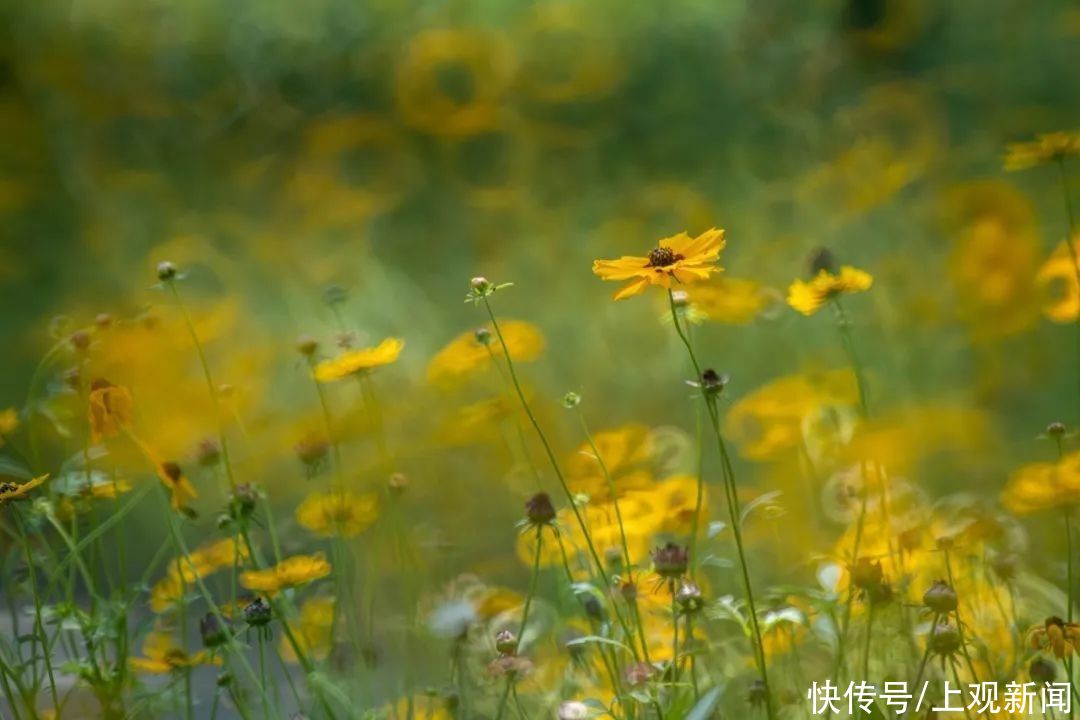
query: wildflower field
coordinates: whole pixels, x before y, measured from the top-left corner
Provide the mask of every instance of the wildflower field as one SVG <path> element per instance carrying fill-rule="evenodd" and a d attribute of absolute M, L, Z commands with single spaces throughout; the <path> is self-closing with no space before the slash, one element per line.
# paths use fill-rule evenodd
<path fill-rule="evenodd" d="M 664 3 L 633 0 L 183 0 L 12 0 L 0 4 L 0 337 L 0 719 L 631 720 L 1073 718 L 1080 629 L 1080 141 L 1080 7 L 1066 0 L 674 0 Z"/>

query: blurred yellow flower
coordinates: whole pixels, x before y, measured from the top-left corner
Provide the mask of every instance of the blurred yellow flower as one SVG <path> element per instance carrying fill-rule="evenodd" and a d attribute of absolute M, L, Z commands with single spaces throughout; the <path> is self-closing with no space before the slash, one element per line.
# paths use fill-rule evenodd
<path fill-rule="evenodd" d="M 773 380 L 735 402 L 725 418 L 725 431 L 739 447 L 740 454 L 754 460 L 772 459 L 783 453 L 799 447 L 804 438 L 806 420 L 816 411 L 826 408 L 852 406 L 857 402 L 858 394 L 854 374 L 851 370 L 843 369 L 814 373 L 784 376 Z"/>
<path fill-rule="evenodd" d="M 99 379 L 94 381 L 88 400 L 89 406 L 89 420 L 91 431 L 91 443 L 97 443 L 104 438 L 116 436 L 122 428 L 127 428 L 131 424 L 134 402 L 130 391 L 123 387 L 114 385 L 106 380 Z"/>
<path fill-rule="evenodd" d="M 299 607 L 299 623 L 292 624 L 294 636 L 302 652 L 308 657 L 321 662 L 328 656 L 333 645 L 333 627 L 335 615 L 335 597 L 314 597 L 308 599 Z M 282 637 L 279 647 L 279 651 L 283 660 L 290 663 L 299 662 L 295 649 L 289 639 Z"/>
<path fill-rule="evenodd" d="M 3 437 L 13 432 L 19 426 L 19 419 L 18 412 L 11 407 L 0 412 L 0 445 L 3 445 Z"/>
<path fill-rule="evenodd" d="M 871 287 L 873 279 L 870 274 L 850 266 L 842 266 L 839 273 L 835 275 L 823 268 L 811 281 L 797 280 L 790 285 L 787 300 L 790 306 L 799 312 L 808 316 L 813 314 L 828 301 L 840 294 L 865 291 Z"/>
<path fill-rule="evenodd" d="M 652 463 L 654 448 L 651 430 L 646 425 L 630 424 L 626 426 L 594 433 L 593 440 L 618 496 L 628 491 L 647 487 L 652 484 Z M 565 464 L 568 487 L 575 492 L 587 494 L 594 501 L 603 502 L 612 500 L 610 489 L 600 464 L 591 446 L 586 441 L 566 458 Z"/>
<path fill-rule="evenodd" d="M 692 239 L 686 232 L 660 240 L 658 246 L 649 252 L 648 256 L 626 256 L 613 260 L 594 260 L 592 272 L 604 280 L 620 281 L 627 280 L 631 281 L 614 294 L 614 299 L 619 300 L 639 294 L 652 284 L 671 290 L 672 283 L 689 284 L 708 279 L 711 274 L 722 269 L 715 264 L 725 244 L 724 230 L 713 228 Z"/>
<path fill-rule="evenodd" d="M 170 504 L 175 511 L 187 507 L 188 500 L 195 500 L 198 496 L 194 487 L 183 472 L 179 464 L 172 461 L 155 462 L 157 474 L 162 483 L 170 493 Z"/>
<path fill-rule="evenodd" d="M 12 482 L 0 482 L 0 507 L 11 501 L 24 498 L 28 492 L 41 484 L 48 476 L 44 475 L 31 479 L 24 483 L 20 484 Z"/>
<path fill-rule="evenodd" d="M 303 585 L 327 576 L 331 573 L 332 567 L 320 552 L 313 555 L 299 555 L 284 559 L 275 566 L 262 570 L 247 571 L 241 574 L 240 579 L 241 585 L 247 589 L 273 594 L 283 589 Z"/>
<path fill-rule="evenodd" d="M 164 577 L 150 589 L 150 608 L 155 613 L 162 613 L 184 597 L 185 592 L 191 592 L 195 586 L 197 581 L 223 569 L 232 568 L 247 560 L 250 557 L 246 547 L 233 538 L 226 538 L 203 545 L 191 552 L 188 558 L 177 558 L 170 565 Z"/>
<path fill-rule="evenodd" d="M 737 278 L 723 277 L 692 286 L 686 290 L 691 309 L 692 318 L 733 325 L 745 325 L 757 318 L 770 304 L 769 291 L 756 281 Z"/>
<path fill-rule="evenodd" d="M 1080 624 L 1068 623 L 1057 617 L 1050 617 L 1045 620 L 1044 624 L 1033 627 L 1027 632 L 1032 649 L 1039 650 L 1048 650 L 1059 659 L 1067 659 L 1076 654 L 1080 645 Z"/>
<path fill-rule="evenodd" d="M 314 369 L 314 378 L 320 382 L 330 382 L 338 380 L 396 362 L 404 346 L 404 341 L 398 338 L 387 338 L 376 347 L 359 349 L 346 351 L 337 357 L 319 362 Z"/>
<path fill-rule="evenodd" d="M 1064 456 L 1056 463 L 1038 462 L 1026 465 L 1016 471 L 1000 497 L 1006 509 L 1016 514 L 1027 514 L 1040 511 L 1068 507 L 1080 503 L 1080 450 Z"/>
<path fill-rule="evenodd" d="M 488 367 L 493 355 L 500 356 L 504 350 L 492 326 L 489 324 L 482 328 L 460 334 L 433 356 L 427 367 L 427 378 L 430 383 L 448 384 Z M 536 326 L 527 322 L 515 320 L 500 320 L 500 327 L 506 350 L 515 362 L 525 362 L 535 360 L 542 353 L 545 343 L 544 337 Z"/>
<path fill-rule="evenodd" d="M 1080 132 L 1065 132 L 1059 131 L 1050 133 L 1036 135 L 1035 140 L 1009 144 L 1006 149 L 1004 164 L 1005 169 L 1011 171 L 1021 170 L 1047 163 L 1062 160 L 1066 157 L 1080 155 Z"/>
<path fill-rule="evenodd" d="M 143 657 L 131 657 L 129 663 L 133 669 L 153 674 L 167 674 L 175 671 L 186 670 L 199 665 L 221 665 L 222 659 L 210 656 L 205 650 L 189 654 L 177 644 L 170 633 L 156 629 L 147 635 L 142 646 Z"/>
<path fill-rule="evenodd" d="M 325 492 L 311 493 L 297 508 L 295 513 L 297 521 L 304 527 L 317 535 L 351 537 L 359 534 L 372 525 L 379 515 L 378 496 L 374 493 L 357 494 L 347 490 L 335 488 Z"/>
<path fill-rule="evenodd" d="M 1039 268 L 1036 278 L 1036 284 L 1045 289 L 1055 286 L 1061 289 L 1060 294 L 1050 299 L 1043 309 L 1044 314 L 1051 320 L 1058 323 L 1067 323 L 1075 321 L 1080 313 L 1080 289 L 1077 278 L 1077 266 L 1073 259 L 1073 252 L 1080 253 L 1080 234 L 1072 239 L 1073 248 L 1071 252 L 1066 242 L 1060 243 L 1046 262 Z"/>
<path fill-rule="evenodd" d="M 412 38 L 407 44 L 405 56 L 398 68 L 395 84 L 395 94 L 399 111 L 407 124 L 430 133 L 445 136 L 465 136 L 497 128 L 502 121 L 504 96 L 509 88 L 514 70 L 514 61 L 511 48 L 502 35 L 491 31 L 447 28 L 427 30 Z M 460 84 L 467 86 L 467 92 L 451 86 L 447 76 L 454 80 L 454 74 L 460 76 Z"/>
<path fill-rule="evenodd" d="M 452 720 L 453 716 L 446 708 L 445 700 L 433 695 L 416 695 L 411 698 L 402 698 L 387 709 L 386 714 L 387 720 L 405 720 L 410 717 L 414 720 Z"/>

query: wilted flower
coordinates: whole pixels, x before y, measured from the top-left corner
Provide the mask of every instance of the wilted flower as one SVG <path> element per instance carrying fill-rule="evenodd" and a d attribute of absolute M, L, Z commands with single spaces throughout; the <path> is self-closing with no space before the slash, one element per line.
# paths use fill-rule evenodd
<path fill-rule="evenodd" d="M 525 504 L 526 512 L 526 518 L 529 524 L 537 527 L 550 524 L 556 518 L 556 512 L 548 494 L 541 492 L 534 495 L 527 500 Z"/>
<path fill-rule="evenodd" d="M 28 492 L 41 484 L 48 476 L 44 475 L 32 479 L 24 483 L 20 484 L 12 482 L 0 482 L 0 507 L 11 501 L 25 498 Z"/>
<path fill-rule="evenodd" d="M 1036 650 L 1044 650 L 1050 652 L 1059 659 L 1066 659 L 1077 653 L 1077 649 L 1080 644 L 1080 624 L 1066 622 L 1059 617 L 1051 616 L 1046 619 L 1043 625 L 1035 627 L 1029 630 L 1029 636 L 1031 647 Z"/>

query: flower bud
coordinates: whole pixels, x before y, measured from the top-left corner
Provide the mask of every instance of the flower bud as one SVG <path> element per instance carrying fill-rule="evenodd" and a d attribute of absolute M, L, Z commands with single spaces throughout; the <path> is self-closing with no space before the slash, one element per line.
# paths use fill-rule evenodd
<path fill-rule="evenodd" d="M 567 392 L 563 398 L 562 405 L 567 409 L 572 409 L 577 407 L 580 405 L 582 398 L 577 392 Z"/>
<path fill-rule="evenodd" d="M 693 581 L 684 581 L 681 585 L 676 593 L 675 600 L 678 607 L 683 614 L 693 614 L 700 610 L 704 604 L 703 596 L 699 587 Z"/>
<path fill-rule="evenodd" d="M 495 636 L 495 646 L 497 651 L 502 655 L 511 655 L 516 654 L 518 643 L 516 635 L 510 630 L 505 629 L 498 632 Z"/>
<path fill-rule="evenodd" d="M 823 270 L 831 274 L 835 274 L 836 268 L 836 261 L 835 257 L 831 251 L 824 247 L 818 247 L 811 251 L 807 258 L 807 267 L 808 273 L 812 276 L 817 276 Z"/>
<path fill-rule="evenodd" d="M 1038 656 L 1032 660 L 1029 666 L 1029 674 L 1032 680 L 1040 684 L 1056 682 L 1057 676 L 1057 669 L 1055 664 L 1042 656 Z"/>
<path fill-rule="evenodd" d="M 302 355 L 306 357 L 312 357 L 316 352 L 318 348 L 318 342 L 313 338 L 306 335 L 301 335 L 296 342 L 296 350 Z"/>
<path fill-rule="evenodd" d="M 547 493 L 541 492 L 534 495 L 526 501 L 525 505 L 527 521 L 534 526 L 538 526 L 550 524 L 556 518 L 556 512 Z"/>
<path fill-rule="evenodd" d="M 480 276 L 470 279 L 470 288 L 475 294 L 482 295 L 488 292 L 491 288 L 491 283 L 487 278 Z"/>
<path fill-rule="evenodd" d="M 156 270 L 159 281 L 164 282 L 169 282 L 175 279 L 177 273 L 177 269 L 175 265 L 168 261 L 163 261 L 157 265 L 157 269 Z"/>
<path fill-rule="evenodd" d="M 1047 427 L 1046 434 L 1051 437 L 1056 439 L 1064 436 L 1066 432 L 1066 426 L 1061 422 L 1051 422 Z"/>
<path fill-rule="evenodd" d="M 272 619 L 272 610 L 268 603 L 260 597 L 257 597 L 243 608 L 243 616 L 245 621 L 249 626 L 256 627 L 262 627 L 267 625 Z"/>
<path fill-rule="evenodd" d="M 491 331 L 484 327 L 479 327 L 474 332 L 474 337 L 477 343 L 483 346 L 487 346 L 491 344 L 492 340 L 492 335 Z"/>
<path fill-rule="evenodd" d="M 930 650 L 937 655 L 946 656 L 954 654 L 960 649 L 961 643 L 960 633 L 956 626 L 949 623 L 938 623 L 931 631 L 930 636 L 928 641 Z"/>
<path fill-rule="evenodd" d="M 199 627 L 203 645 L 208 648 L 216 648 L 226 643 L 229 638 L 229 628 L 227 624 L 222 622 L 217 615 L 208 612 L 200 621 Z"/>
<path fill-rule="evenodd" d="M 931 610 L 939 614 L 944 614 L 952 612 L 956 610 L 958 605 L 958 597 L 956 591 L 946 582 L 942 580 L 938 580 L 932 584 L 930 588 L 924 593 L 923 600 L 924 604 Z"/>
<path fill-rule="evenodd" d="M 679 579 L 687 573 L 689 562 L 689 554 L 688 549 L 671 542 L 669 542 L 662 547 L 653 550 L 652 557 L 654 571 L 663 578 L 669 580 Z"/>

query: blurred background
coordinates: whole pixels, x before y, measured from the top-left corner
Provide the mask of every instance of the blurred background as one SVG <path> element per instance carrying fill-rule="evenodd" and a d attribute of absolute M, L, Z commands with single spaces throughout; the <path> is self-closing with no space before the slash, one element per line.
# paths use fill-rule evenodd
<path fill-rule="evenodd" d="M 643 255 L 663 236 L 725 227 L 724 288 L 693 329 L 705 364 L 729 373 L 732 404 L 785 375 L 813 376 L 846 365 L 830 316 L 800 317 L 782 302 L 789 282 L 806 274 L 806 255 L 819 245 L 876 276 L 873 290 L 847 303 L 881 433 L 873 438 L 900 470 L 932 495 L 969 491 L 993 502 L 1015 465 L 1050 453 L 1034 439 L 1051 419 L 1076 423 L 1075 280 L 1048 261 L 1067 234 L 1059 177 L 1053 167 L 1007 174 L 1001 169 L 1004 144 L 1079 124 L 1080 8 L 1073 2 L 886 0 L 407 2 L 388 0 L 73 1 L 40 3 L 9 0 L 0 7 L 0 332 L 5 342 L 0 407 L 36 404 L 56 432 L 39 431 L 46 449 L 63 449 L 79 411 L 60 392 L 65 362 L 38 363 L 50 348 L 107 312 L 122 339 L 100 340 L 97 371 L 136 393 L 142 433 L 166 456 L 191 459 L 215 427 L 196 356 L 170 298 L 154 287 L 157 262 L 173 261 L 217 382 L 228 386 L 230 420 L 248 441 L 235 451 L 239 475 L 265 484 L 289 509 L 306 491 L 294 456 L 297 443 L 322 422 L 295 338 L 310 334 L 331 354 L 341 331 L 365 346 L 392 335 L 406 339 L 400 362 L 376 376 L 396 452 L 415 492 L 415 517 L 443 578 L 491 559 L 490 569 L 523 574 L 505 551 L 527 484 L 503 483 L 476 447 L 445 429 L 463 427 L 459 408 L 498 392 L 497 377 L 450 394 L 426 381 L 426 365 L 441 346 L 485 321 L 481 311 L 461 301 L 474 274 L 515 285 L 494 297 L 497 313 L 534 323 L 546 341 L 524 374 L 562 454 L 582 441 L 556 401 L 568 390 L 579 391 L 594 430 L 640 421 L 685 439 L 695 431 L 685 359 L 653 293 L 617 304 L 589 268 L 594 258 Z M 761 443 L 770 415 L 744 409 L 730 427 L 747 487 L 784 487 L 792 445 Z M 330 398 L 343 438 L 368 432 L 351 388 Z M 367 472 L 370 447 L 345 443 L 349 473 Z M 784 385 L 766 400 L 782 407 L 800 392 Z M 344 300 L 331 308 L 324 299 L 331 286 Z"/>

